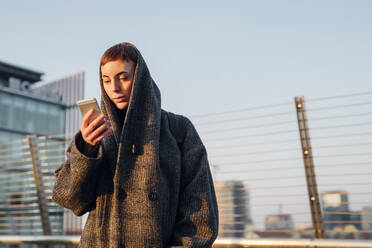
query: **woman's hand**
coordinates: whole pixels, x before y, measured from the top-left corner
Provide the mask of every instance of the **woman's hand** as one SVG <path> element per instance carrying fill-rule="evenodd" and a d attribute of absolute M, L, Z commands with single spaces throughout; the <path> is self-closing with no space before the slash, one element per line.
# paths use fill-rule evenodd
<path fill-rule="evenodd" d="M 94 109 L 91 109 L 83 118 L 81 128 L 81 133 L 83 138 L 85 142 L 93 146 L 97 145 L 106 135 L 110 133 L 112 129 L 111 128 L 109 122 L 104 120 L 104 115 L 102 114 L 98 115 L 97 117 L 93 118 Z"/>

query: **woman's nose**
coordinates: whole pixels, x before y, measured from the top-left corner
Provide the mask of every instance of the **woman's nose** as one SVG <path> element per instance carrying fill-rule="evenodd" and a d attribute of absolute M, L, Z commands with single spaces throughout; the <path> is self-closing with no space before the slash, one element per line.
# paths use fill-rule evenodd
<path fill-rule="evenodd" d="M 120 91 L 120 89 L 119 82 L 117 80 L 113 80 L 112 90 L 116 92 L 119 91 Z"/>

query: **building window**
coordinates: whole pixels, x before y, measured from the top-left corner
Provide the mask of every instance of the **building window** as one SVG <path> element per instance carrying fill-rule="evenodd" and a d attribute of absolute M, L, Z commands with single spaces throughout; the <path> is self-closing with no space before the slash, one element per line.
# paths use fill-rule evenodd
<path fill-rule="evenodd" d="M 37 108 L 36 101 L 32 100 L 27 100 L 26 106 L 25 109 L 25 117 L 27 121 L 25 126 L 26 132 L 32 133 L 35 132 L 35 123 L 37 123 L 37 121 L 35 118 L 36 115 L 37 117 Z"/>
<path fill-rule="evenodd" d="M 25 126 L 26 119 L 24 119 L 25 106 L 25 102 L 24 98 L 17 97 L 13 97 L 13 125 L 14 125 L 13 127 L 15 130 L 24 131 L 26 124 Z"/>
<path fill-rule="evenodd" d="M 13 116 L 13 106 L 12 104 L 13 100 L 11 96 L 4 94 L 2 94 L 0 100 L 0 126 L 4 128 L 7 128 L 12 129 L 13 123 L 12 124 Z"/>
<path fill-rule="evenodd" d="M 48 114 L 48 104 L 41 102 L 39 102 L 38 105 L 37 110 L 37 114 L 34 116 L 38 119 L 34 120 L 37 121 L 38 125 L 37 124 L 36 132 L 40 134 L 47 134 L 48 132 L 49 121 Z"/>

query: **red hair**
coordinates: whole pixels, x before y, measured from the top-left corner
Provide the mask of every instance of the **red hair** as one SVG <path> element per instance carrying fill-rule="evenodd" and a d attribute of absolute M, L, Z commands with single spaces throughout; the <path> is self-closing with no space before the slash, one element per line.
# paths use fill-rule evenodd
<path fill-rule="evenodd" d="M 135 47 L 129 43 L 120 43 L 111 47 L 105 51 L 101 58 L 100 65 L 100 67 L 104 65 L 108 62 L 120 59 L 124 61 L 133 61 L 136 65 L 137 63 L 138 55 Z"/>

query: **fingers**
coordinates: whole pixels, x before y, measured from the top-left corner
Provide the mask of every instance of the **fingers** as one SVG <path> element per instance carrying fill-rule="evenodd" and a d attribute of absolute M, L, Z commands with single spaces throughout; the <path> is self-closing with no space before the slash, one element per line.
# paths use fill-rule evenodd
<path fill-rule="evenodd" d="M 107 135 L 112 131 L 111 127 L 109 127 L 109 128 L 96 138 L 94 141 L 96 144 L 98 143 Z"/>
<path fill-rule="evenodd" d="M 98 115 L 95 119 L 91 121 L 87 127 L 84 129 L 86 129 L 86 133 L 88 137 L 90 134 L 91 133 L 102 124 L 104 123 L 104 116 L 105 115 L 102 114 Z"/>
<path fill-rule="evenodd" d="M 108 129 L 110 128 L 109 122 L 108 121 L 104 121 L 103 123 L 89 134 L 87 138 L 89 139 L 87 140 L 91 140 L 94 144 L 97 137 L 98 137 Z"/>
<path fill-rule="evenodd" d="M 82 127 L 86 128 L 87 127 L 88 127 L 90 120 L 94 112 L 94 109 L 93 108 L 89 110 L 86 114 L 87 115 L 84 115 L 82 122 Z"/>
<path fill-rule="evenodd" d="M 107 134 L 111 132 L 111 129 L 108 121 L 104 121 L 104 115 L 102 114 L 99 115 L 92 120 L 92 116 L 94 112 L 93 108 L 87 112 L 87 113 L 84 117 L 82 122 L 81 131 L 82 136 L 85 142 L 91 145 L 95 145 L 103 139 Z"/>

